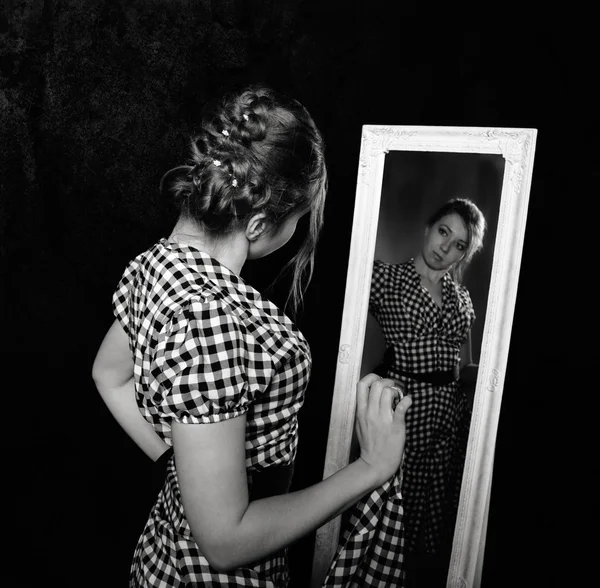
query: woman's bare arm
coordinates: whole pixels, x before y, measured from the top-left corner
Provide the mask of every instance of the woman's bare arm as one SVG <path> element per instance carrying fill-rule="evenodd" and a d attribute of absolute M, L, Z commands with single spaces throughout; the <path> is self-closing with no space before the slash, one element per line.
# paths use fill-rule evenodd
<path fill-rule="evenodd" d="M 143 418 L 136 403 L 133 374 L 133 363 L 126 334 L 119 322 L 115 320 L 106 335 L 100 347 L 95 359 L 92 371 L 92 377 L 101 396 L 114 417 L 125 431 L 134 441 L 152 460 L 156 461 L 168 447 L 157 434 L 152 426 Z"/>
<path fill-rule="evenodd" d="M 371 374 L 362 379 L 357 392 L 357 433 L 361 443 L 361 455 L 357 460 L 325 480 L 300 491 L 249 502 L 246 474 L 244 445 L 246 422 L 245 415 L 217 423 L 192 425 L 173 423 L 172 429 L 176 463 L 183 504 L 194 538 L 212 566 L 219 570 L 229 570 L 251 563 L 291 543 L 339 514 L 362 497 L 388 480 L 398 469 L 404 446 L 404 415 L 411 401 L 408 396 L 392 411 L 392 382 Z"/>

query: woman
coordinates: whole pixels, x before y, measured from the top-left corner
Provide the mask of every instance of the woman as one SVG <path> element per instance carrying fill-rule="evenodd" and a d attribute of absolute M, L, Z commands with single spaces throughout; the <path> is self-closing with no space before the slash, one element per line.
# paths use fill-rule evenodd
<path fill-rule="evenodd" d="M 116 319 L 102 343 L 92 373 L 100 394 L 119 423 L 149 457 L 167 459 L 167 476 L 137 545 L 130 574 L 130 587 L 197 585 L 283 587 L 289 583 L 285 546 L 331 519 L 388 478 L 398 467 L 404 444 L 404 415 L 411 401 L 403 400 L 392 410 L 393 382 L 371 374 L 362 379 L 357 388 L 357 432 L 361 446 L 361 458 L 317 485 L 287 494 L 297 447 L 297 416 L 309 376 L 311 359 L 308 344 L 287 316 L 239 277 L 245 260 L 260 258 L 285 245 L 303 214 L 310 214 L 310 231 L 292 264 L 294 275 L 290 299 L 295 308 L 311 274 L 315 245 L 322 221 L 326 182 L 323 140 L 311 117 L 301 105 L 263 88 L 252 88 L 224 99 L 205 120 L 193 144 L 191 165 L 172 169 L 163 180 L 181 209 L 179 219 L 170 235 L 136 257 L 127 267 L 112 300 Z"/>
<path fill-rule="evenodd" d="M 392 264 L 376 261 L 373 270 L 369 309 L 381 328 L 386 344 L 386 361 L 380 374 L 398 381 L 414 401 L 406 420 L 407 436 L 401 486 L 404 514 L 406 552 L 436 555 L 450 548 L 458 502 L 470 418 L 469 401 L 459 383 L 461 378 L 473 377 L 470 344 L 470 331 L 475 315 L 469 292 L 460 284 L 464 271 L 477 251 L 481 249 L 486 226 L 484 216 L 474 203 L 467 199 L 456 198 L 446 203 L 427 221 L 420 253 L 402 264 Z"/>

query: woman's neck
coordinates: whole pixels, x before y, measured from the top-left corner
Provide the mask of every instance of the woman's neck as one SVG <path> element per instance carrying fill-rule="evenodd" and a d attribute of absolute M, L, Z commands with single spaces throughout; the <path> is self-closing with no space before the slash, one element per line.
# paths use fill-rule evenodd
<path fill-rule="evenodd" d="M 182 245 L 189 245 L 207 254 L 234 273 L 239 275 L 248 255 L 248 241 L 242 231 L 237 231 L 222 237 L 216 238 L 209 235 L 194 223 L 185 219 L 180 219 L 172 230 L 169 240 Z"/>
<path fill-rule="evenodd" d="M 423 279 L 433 284 L 438 284 L 447 272 L 449 270 L 435 270 L 428 266 L 424 260 L 420 252 L 414 259 L 415 268 L 417 272 L 421 277 Z"/>

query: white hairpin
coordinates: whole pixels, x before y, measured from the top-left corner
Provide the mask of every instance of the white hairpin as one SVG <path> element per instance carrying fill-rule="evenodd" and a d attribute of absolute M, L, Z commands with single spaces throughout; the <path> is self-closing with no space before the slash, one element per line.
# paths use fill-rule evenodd
<path fill-rule="evenodd" d="M 245 114 L 241 115 L 243 116 L 244 120 L 248 121 L 249 119 L 249 118 L 248 114 L 243 113 Z"/>
<path fill-rule="evenodd" d="M 225 129 L 224 128 L 221 132 L 224 136 L 228 137 L 231 134 Z"/>
<path fill-rule="evenodd" d="M 238 187 L 238 182 L 236 178 L 233 178 L 232 182 L 232 186 L 236 188 Z"/>
<path fill-rule="evenodd" d="M 216 159 L 213 159 L 212 164 L 218 167 L 222 165 L 221 161 Z"/>

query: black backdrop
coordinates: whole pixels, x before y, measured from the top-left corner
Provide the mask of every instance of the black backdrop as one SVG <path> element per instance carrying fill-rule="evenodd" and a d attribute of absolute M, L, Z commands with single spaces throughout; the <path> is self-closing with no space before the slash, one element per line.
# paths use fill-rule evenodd
<path fill-rule="evenodd" d="M 566 482 L 557 472 L 567 453 L 552 403 L 565 381 L 557 367 L 565 362 L 562 344 L 570 318 L 559 302 L 571 298 L 571 281 L 561 279 L 568 252 L 555 228 L 566 225 L 560 202 L 569 194 L 564 145 L 571 139 L 566 113 L 580 121 L 587 96 L 571 67 L 590 56 L 571 41 L 575 19 L 565 13 L 530 14 L 522 4 L 446 3 L 438 6 L 428 2 L 233 0 L 5 0 L 0 21 L 0 287 L 2 344 L 0 385 L 4 402 L 5 486 L 11 491 L 4 510 L 10 549 L 2 575 L 13 586 L 125 586 L 131 553 L 148 508 L 149 463 L 119 429 L 96 393 L 89 373 L 96 350 L 111 321 L 110 295 L 127 261 L 168 231 L 171 219 L 155 188 L 163 172 L 181 161 L 204 102 L 244 83 L 262 81 L 301 100 L 313 115 L 326 140 L 331 184 L 315 275 L 298 321 L 313 347 L 313 378 L 301 416 L 302 431 L 295 488 L 318 481 L 322 468 L 341 317 L 362 124 L 401 124 L 530 127 L 539 129 L 524 250 L 497 446 L 483 586 L 557 586 L 560 569 L 575 573 L 583 560 L 564 560 L 561 503 L 555 498 Z M 244 277 L 261 289 L 271 282 L 274 266 L 288 258 L 298 242 L 294 240 L 270 259 L 247 264 Z M 298 588 L 308 585 L 312 536 L 292 546 L 292 564 Z M 286 281 L 269 292 L 280 303 Z"/>

